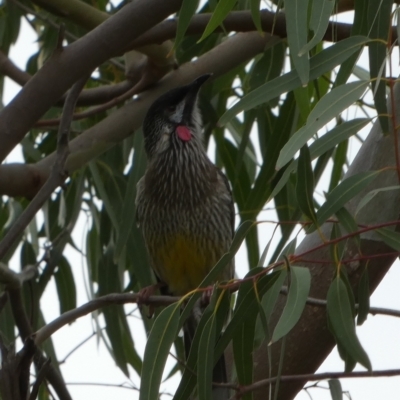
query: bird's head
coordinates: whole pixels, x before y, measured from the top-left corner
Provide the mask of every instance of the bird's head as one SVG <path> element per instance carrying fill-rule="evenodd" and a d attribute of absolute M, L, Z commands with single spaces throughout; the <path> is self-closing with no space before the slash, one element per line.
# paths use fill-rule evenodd
<path fill-rule="evenodd" d="M 197 106 L 197 95 L 199 90 L 202 85 L 212 74 L 207 74 L 201 76 L 191 83 L 171 90 L 161 96 L 152 104 L 147 113 L 143 125 L 143 132 L 145 140 L 145 145 L 146 153 L 150 158 L 167 150 L 174 148 L 178 149 L 183 147 L 193 140 L 201 142 L 202 137 L 201 116 Z"/>

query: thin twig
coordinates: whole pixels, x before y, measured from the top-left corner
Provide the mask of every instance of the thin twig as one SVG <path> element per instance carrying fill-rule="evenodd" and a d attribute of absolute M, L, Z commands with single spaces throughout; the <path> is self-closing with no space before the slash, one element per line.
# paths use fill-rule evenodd
<path fill-rule="evenodd" d="M 36 214 L 47 200 L 51 194 L 58 186 L 62 185 L 67 177 L 64 168 L 65 163 L 69 153 L 68 139 L 71 120 L 78 96 L 90 75 L 86 75 L 75 83 L 69 93 L 64 106 L 58 133 L 57 154 L 52 170 L 48 179 L 27 207 L 7 233 L 0 243 L 0 260 L 2 259 L 15 242 L 20 236 Z"/>
<path fill-rule="evenodd" d="M 373 315 L 383 315 L 396 317 L 400 317 L 400 311 L 398 310 L 384 308 L 376 307 L 370 307 L 369 309 L 369 313 Z M 321 307 L 326 307 L 327 303 L 327 301 L 322 299 L 312 298 L 314 297 L 308 297 L 306 301 L 307 304 L 316 306 Z M 282 287 L 281 291 L 281 294 L 287 295 L 288 292 L 287 287 Z M 357 309 L 359 308 L 359 304 L 355 304 L 355 308 Z"/>
<path fill-rule="evenodd" d="M 10 269 L 4 264 L 0 262 L 0 282 L 6 285 L 7 289 L 13 289 L 20 288 L 23 282 L 27 281 L 34 278 L 36 276 L 37 270 L 35 266 L 31 265 L 26 266 L 20 273 L 18 273 Z"/>
<path fill-rule="evenodd" d="M 47 359 L 40 369 L 32 388 L 29 398 L 29 400 L 34 400 L 37 398 L 39 390 L 41 384 L 44 380 L 49 370 L 51 361 L 50 359 Z"/>
<path fill-rule="evenodd" d="M 282 376 L 278 379 L 282 382 L 296 381 L 300 380 L 309 381 L 317 381 L 329 379 L 356 378 L 385 377 L 396 376 L 400 375 L 400 369 L 392 369 L 388 370 L 372 371 L 341 372 L 337 372 L 314 374 L 306 374 L 292 375 Z M 238 391 L 239 397 L 243 395 L 268 385 L 275 382 L 277 378 L 275 377 L 269 379 L 264 379 L 256 382 L 250 385 L 244 386 L 240 388 L 236 387 Z M 232 384 L 226 384 L 227 386 L 232 388 Z"/>
<path fill-rule="evenodd" d="M 136 85 L 121 95 L 97 107 L 84 111 L 80 113 L 73 114 L 72 118 L 74 121 L 84 119 L 110 109 L 140 93 L 146 89 L 147 86 L 142 79 Z M 58 118 L 53 119 L 41 120 L 34 124 L 35 127 L 50 127 L 59 125 L 62 120 Z"/>
<path fill-rule="evenodd" d="M 40 345 L 54 333 L 62 327 L 77 319 L 103 307 L 110 305 L 117 304 L 136 303 L 141 300 L 145 304 L 157 306 L 164 305 L 169 305 L 180 300 L 180 297 L 166 296 L 151 296 L 144 302 L 139 294 L 129 293 L 124 293 L 122 294 L 109 294 L 90 301 L 87 303 L 79 307 L 66 312 L 54 320 L 38 330 L 35 334 L 35 341 L 36 345 Z"/>

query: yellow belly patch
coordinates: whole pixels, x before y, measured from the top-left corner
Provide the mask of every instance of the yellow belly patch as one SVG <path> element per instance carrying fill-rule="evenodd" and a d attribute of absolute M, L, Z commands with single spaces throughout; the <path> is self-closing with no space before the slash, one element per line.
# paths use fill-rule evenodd
<path fill-rule="evenodd" d="M 206 249 L 200 247 L 199 242 L 184 235 L 175 235 L 173 238 L 169 239 L 165 245 L 154 250 L 154 257 L 156 272 L 159 276 L 161 280 L 167 284 L 171 293 L 175 295 L 182 295 L 197 287 L 216 263 L 215 254 L 212 248 Z"/>

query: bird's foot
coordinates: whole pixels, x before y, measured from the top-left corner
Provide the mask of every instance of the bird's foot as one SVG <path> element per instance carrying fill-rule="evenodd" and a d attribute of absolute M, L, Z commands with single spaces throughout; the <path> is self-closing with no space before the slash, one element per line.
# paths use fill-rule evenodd
<path fill-rule="evenodd" d="M 137 296 L 137 304 L 140 309 L 144 305 L 148 305 L 149 309 L 148 310 L 148 317 L 150 318 L 153 316 L 154 312 L 154 307 L 152 304 L 148 304 L 148 299 L 149 301 L 150 296 L 154 295 L 155 292 L 162 287 L 166 285 L 162 282 L 158 282 L 157 284 L 150 285 L 143 288 L 138 291 Z"/>
<path fill-rule="evenodd" d="M 208 306 L 210 304 L 211 298 L 214 292 L 214 286 L 208 286 L 210 287 L 206 287 L 202 294 L 200 302 L 201 306 L 204 308 Z"/>

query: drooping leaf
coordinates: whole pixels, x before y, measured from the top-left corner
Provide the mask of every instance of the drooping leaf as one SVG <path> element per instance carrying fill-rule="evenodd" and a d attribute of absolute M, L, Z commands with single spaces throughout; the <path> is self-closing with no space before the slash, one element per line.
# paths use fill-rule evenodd
<path fill-rule="evenodd" d="M 334 189 L 328 195 L 326 201 L 317 212 L 317 217 L 318 223 L 320 226 L 324 222 L 362 190 L 366 188 L 376 177 L 379 173 L 379 171 L 371 171 L 369 172 L 362 172 L 348 178 L 343 181 Z"/>
<path fill-rule="evenodd" d="M 329 379 L 328 382 L 330 392 L 332 400 L 342 400 L 343 398 L 343 393 L 340 381 L 337 379 Z"/>
<path fill-rule="evenodd" d="M 286 27 L 291 59 L 297 72 L 303 86 L 307 84 L 309 80 L 310 68 L 309 60 L 307 51 L 302 51 L 306 45 L 307 41 L 308 28 L 307 23 L 308 0 L 299 0 L 297 1 L 290 1 L 285 3 L 285 7 Z"/>
<path fill-rule="evenodd" d="M 223 21 L 231 10 L 232 10 L 235 5 L 237 0 L 224 0 L 218 2 L 209 22 L 208 23 L 199 41 L 200 42 L 207 38 Z"/>
<path fill-rule="evenodd" d="M 289 162 L 297 152 L 318 130 L 361 97 L 369 83 L 365 81 L 356 81 L 338 87 L 329 92 L 319 101 L 309 115 L 306 125 L 299 130 L 293 135 L 282 149 L 275 168 L 279 169 Z"/>
<path fill-rule="evenodd" d="M 281 316 L 273 332 L 271 342 L 275 342 L 287 334 L 295 325 L 298 321 L 305 306 L 309 292 L 311 283 L 311 276 L 308 268 L 292 266 L 294 267 L 290 267 L 291 280 L 286 303 Z"/>
<path fill-rule="evenodd" d="M 361 276 L 358 286 L 358 308 L 357 325 L 361 325 L 364 323 L 368 316 L 370 305 L 370 292 L 369 281 L 368 268 L 368 264 L 367 264 Z"/>
<path fill-rule="evenodd" d="M 306 144 L 300 149 L 300 155 L 298 161 L 296 195 L 299 207 L 306 217 L 310 219 L 311 221 L 316 222 L 316 213 L 315 213 L 313 196 L 314 190 L 314 178 L 311 163 L 310 153 Z"/>
<path fill-rule="evenodd" d="M 385 88 L 386 84 L 382 78 L 386 76 L 385 70 L 387 45 L 384 42 L 388 40 L 389 34 L 391 27 L 391 15 L 393 0 L 381 0 L 378 2 L 368 2 L 368 13 L 369 37 L 372 39 L 382 39 L 369 42 L 369 61 L 371 82 L 374 95 L 374 102 L 383 133 L 389 133 L 389 123 L 388 112 L 386 104 L 386 92 Z"/>
<path fill-rule="evenodd" d="M 321 41 L 327 29 L 332 11 L 335 4 L 335 0 L 321 0 L 319 1 L 313 1 L 312 5 L 312 9 L 309 28 L 314 32 L 314 36 L 311 39 L 300 51 L 300 55 L 304 54 L 309 51 Z"/>
<path fill-rule="evenodd" d="M 346 286 L 339 275 L 333 281 L 328 291 L 327 298 L 327 311 L 331 327 L 334 331 L 336 338 L 345 351 L 355 360 L 369 370 L 372 369 L 370 361 L 365 351 L 362 347 L 356 335 L 355 326 L 349 298 Z"/>
<path fill-rule="evenodd" d="M 178 332 L 180 307 L 176 304 L 172 304 L 164 309 L 159 315 L 155 321 L 147 341 L 143 361 L 143 366 L 139 398 L 141 400 L 159 400 L 159 388 L 166 361 L 171 347 Z"/>
<path fill-rule="evenodd" d="M 229 120 L 242 111 L 248 110 L 266 102 L 294 89 L 302 85 L 300 79 L 295 71 L 290 72 L 270 81 L 249 93 L 223 114 L 218 123 L 222 126 L 226 124 Z M 369 41 L 367 37 L 355 36 L 343 40 L 318 53 L 310 59 L 310 69 L 309 80 L 315 79 L 329 71 L 344 61 Z"/>
<path fill-rule="evenodd" d="M 387 245 L 391 247 L 395 250 L 400 252 L 400 233 L 394 231 L 389 228 L 380 228 L 376 230 L 375 231 L 378 235 Z"/>

